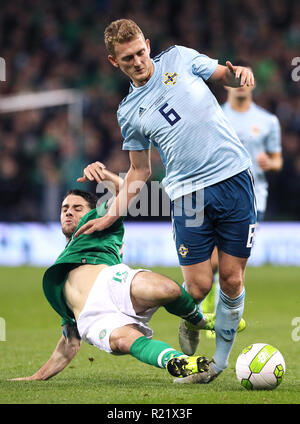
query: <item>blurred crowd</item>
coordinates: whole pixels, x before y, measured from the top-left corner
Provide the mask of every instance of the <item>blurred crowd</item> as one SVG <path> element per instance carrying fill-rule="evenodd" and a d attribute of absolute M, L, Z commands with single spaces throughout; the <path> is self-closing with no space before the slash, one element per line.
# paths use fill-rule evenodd
<path fill-rule="evenodd" d="M 70 88 L 80 90 L 83 96 L 83 123 L 80 132 L 70 125 L 67 106 L 53 107 L 0 114 L 0 221 L 56 221 L 59 216 L 58 205 L 64 192 L 72 187 L 95 190 L 95 185 L 80 185 L 76 181 L 87 164 L 99 159 L 115 172 L 127 172 L 129 164 L 127 152 L 122 152 L 122 139 L 116 117 L 117 106 L 128 91 L 129 82 L 125 76 L 109 64 L 103 40 L 104 29 L 113 19 L 130 18 L 137 22 L 151 42 L 152 57 L 173 44 L 185 45 L 219 60 L 224 65 L 226 60 L 245 59 L 252 64 L 257 82 L 254 97 L 259 105 L 276 114 L 281 122 L 284 165 L 282 172 L 268 175 L 270 191 L 266 220 L 300 220 L 300 82 L 292 75 L 300 76 L 291 60 L 300 55 L 300 4 L 298 0 L 184 0 L 74 0 L 67 2 L 52 0 L 1 0 L 0 27 L 0 55 L 6 60 L 6 82 L 0 82 L 0 98 L 16 94 Z M 158 154 L 154 149 L 152 157 L 153 180 L 161 180 L 165 174 Z M 225 101 L 226 91 L 221 88 L 213 91 L 220 103 Z"/>

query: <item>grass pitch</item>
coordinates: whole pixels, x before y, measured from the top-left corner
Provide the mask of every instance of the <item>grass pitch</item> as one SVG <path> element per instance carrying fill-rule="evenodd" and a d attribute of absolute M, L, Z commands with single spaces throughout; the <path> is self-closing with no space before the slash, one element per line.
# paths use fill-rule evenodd
<path fill-rule="evenodd" d="M 47 361 L 52 353 L 61 334 L 60 319 L 48 304 L 42 292 L 41 281 L 44 269 L 27 267 L 13 268 L 0 267 L 0 316 L 6 320 L 6 341 L 0 341 L 0 404 L 178 404 L 258 404 L 300 404 L 300 370 L 299 363 L 300 341 L 296 341 L 292 334 L 300 336 L 300 329 L 292 325 L 293 318 L 300 316 L 300 305 L 299 268 L 290 268 L 266 266 L 258 268 L 248 268 L 246 272 L 246 299 L 244 317 L 247 323 L 247 329 L 238 335 L 231 355 L 229 366 L 216 380 L 207 385 L 173 385 L 172 379 L 165 370 L 159 369 L 143 364 L 129 355 L 118 357 L 100 351 L 85 343 L 70 365 L 61 373 L 47 381 L 11 382 L 11 378 L 31 375 Z M 272 391 L 247 391 L 239 385 L 234 371 L 235 362 L 241 350 L 250 344 L 260 342 L 268 343 L 278 348 L 285 358 L 287 370 L 281 386 Z M 154 331 L 154 338 L 166 341 L 179 350 L 177 332 L 180 318 L 170 315 L 162 307 L 154 316 L 150 323 Z M 215 349 L 215 343 L 203 334 L 197 353 L 211 358 Z M 178 281 L 182 281 L 180 268 L 155 268 L 153 269 Z"/>

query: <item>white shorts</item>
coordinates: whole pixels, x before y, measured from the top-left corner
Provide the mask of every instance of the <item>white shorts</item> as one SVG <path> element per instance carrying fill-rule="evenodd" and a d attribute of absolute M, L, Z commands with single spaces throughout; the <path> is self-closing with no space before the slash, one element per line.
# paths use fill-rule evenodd
<path fill-rule="evenodd" d="M 111 334 L 114 329 L 122 327 L 128 324 L 137 324 L 139 331 L 149 338 L 152 338 L 153 331 L 147 324 L 158 307 L 152 308 L 147 310 L 141 315 L 137 315 L 133 308 L 130 295 L 130 288 L 133 277 L 139 272 L 150 270 L 140 269 L 134 270 L 124 264 L 117 264 L 103 269 L 99 274 L 89 294 L 83 309 L 78 318 L 77 323 L 77 328 L 82 339 L 88 343 L 106 352 L 113 353 L 110 347 L 109 339 Z"/>

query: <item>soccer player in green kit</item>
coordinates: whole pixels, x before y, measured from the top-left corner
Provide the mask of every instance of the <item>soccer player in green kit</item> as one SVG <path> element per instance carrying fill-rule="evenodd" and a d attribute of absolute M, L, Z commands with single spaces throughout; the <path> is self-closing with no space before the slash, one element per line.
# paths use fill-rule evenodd
<path fill-rule="evenodd" d="M 194 328 L 209 330 L 214 328 L 215 314 L 202 314 L 190 295 L 177 283 L 162 275 L 143 269 L 133 269 L 122 263 L 120 251 L 123 244 L 124 227 L 121 217 L 109 229 L 74 238 L 75 232 L 88 221 L 102 216 L 106 213 L 108 201 L 96 208 L 98 199 L 94 194 L 79 190 L 71 190 L 66 194 L 61 207 L 61 220 L 62 230 L 67 240 L 66 247 L 52 266 L 46 270 L 43 279 L 43 287 L 46 298 L 62 319 L 62 336 L 50 358 L 40 369 L 31 376 L 19 378 L 12 380 L 46 380 L 62 371 L 70 362 L 79 350 L 82 340 L 106 352 L 116 354 L 129 354 L 143 362 L 157 367 L 166 368 L 177 383 L 205 383 L 208 376 L 211 363 L 207 358 L 200 356 L 190 357 L 175 349 L 165 342 L 152 339 L 153 332 L 147 323 L 159 306 L 164 306 L 167 311 L 184 319 Z M 112 182 L 117 194 L 124 180 L 106 169 L 99 161 L 88 166 L 83 177 L 77 181 L 89 181 L 85 174 L 91 171 L 100 173 L 102 182 L 111 190 Z"/>

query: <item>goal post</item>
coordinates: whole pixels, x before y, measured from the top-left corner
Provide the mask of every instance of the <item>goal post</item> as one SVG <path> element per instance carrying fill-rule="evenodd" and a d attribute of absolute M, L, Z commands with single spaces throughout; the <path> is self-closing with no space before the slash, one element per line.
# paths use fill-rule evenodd
<path fill-rule="evenodd" d="M 81 91 L 73 89 L 61 89 L 57 90 L 53 90 L 37 92 L 25 93 L 0 97 L 0 113 L 8 113 L 21 112 L 27 110 L 29 110 L 66 105 L 68 109 L 68 121 L 71 128 L 79 134 L 82 132 L 83 114 L 83 95 Z"/>

